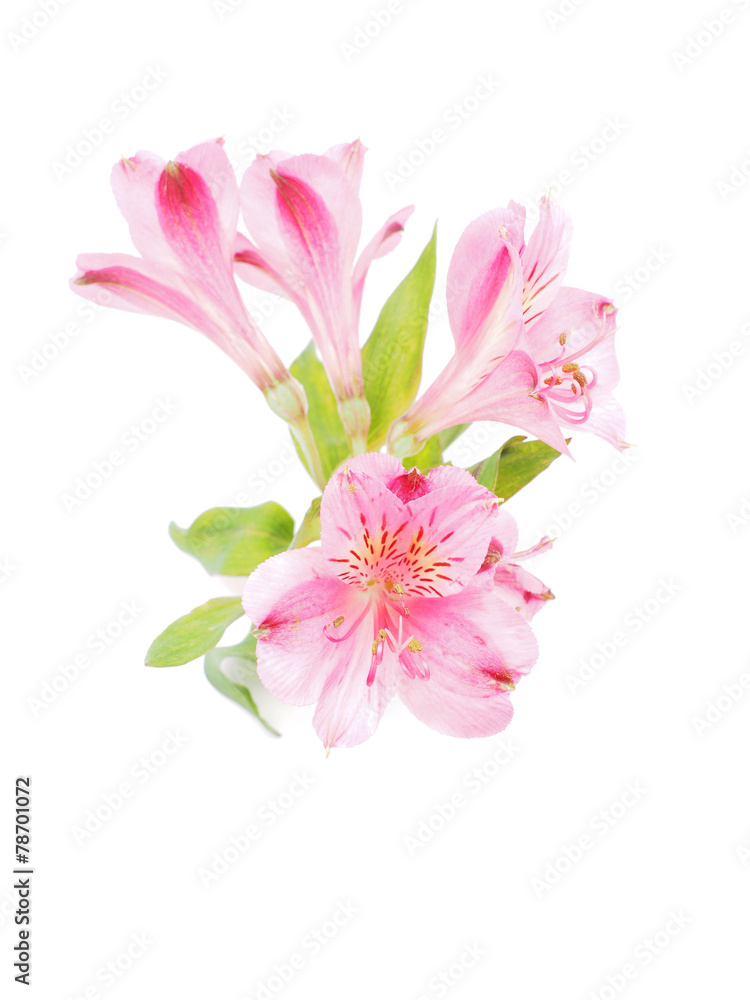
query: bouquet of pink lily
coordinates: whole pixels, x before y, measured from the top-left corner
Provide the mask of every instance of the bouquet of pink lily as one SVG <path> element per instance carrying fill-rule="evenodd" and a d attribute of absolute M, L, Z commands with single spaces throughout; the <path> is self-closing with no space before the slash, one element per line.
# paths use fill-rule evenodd
<path fill-rule="evenodd" d="M 422 356 L 435 274 L 435 234 L 408 276 L 388 300 L 365 346 L 360 347 L 359 324 L 363 287 L 371 263 L 397 247 L 412 207 L 394 213 L 358 255 L 363 216 L 359 193 L 365 149 L 358 141 L 315 155 L 258 155 L 238 185 L 220 139 L 195 146 L 167 163 L 146 151 L 119 162 L 111 174 L 114 193 L 140 255 L 90 254 L 80 256 L 73 291 L 93 299 L 102 285 L 114 307 L 172 318 L 207 335 L 245 370 L 276 414 L 288 423 L 298 454 L 320 491 L 298 528 L 279 504 L 208 510 L 186 530 L 170 526 L 174 541 L 213 573 L 247 577 L 243 597 L 215 597 L 168 627 L 147 651 L 148 666 L 175 666 L 205 655 L 205 672 L 214 686 L 260 717 L 244 675 L 228 671 L 238 661 L 284 703 L 316 706 L 313 724 L 326 747 L 357 745 L 372 735 L 388 702 L 397 695 L 417 717 L 441 733 L 463 737 L 487 736 L 503 730 L 512 716 L 510 693 L 535 662 L 538 647 L 529 621 L 554 595 L 519 563 L 552 545 L 548 537 L 526 552 L 518 552 L 515 519 L 499 506 L 568 450 L 568 428 L 591 430 L 618 448 L 625 447 L 623 413 L 611 394 L 619 376 L 614 350 L 616 309 L 606 297 L 562 285 L 571 241 L 571 224 L 561 208 L 544 197 L 538 223 L 525 243 L 523 207 L 513 201 L 472 221 L 458 242 L 450 264 L 448 313 L 456 350 L 443 371 L 418 398 Z M 289 369 L 250 317 L 235 279 L 292 299 L 310 328 L 313 341 Z M 514 436 L 494 454 L 467 470 L 445 463 L 442 452 L 476 419 L 508 423 L 536 437 Z M 227 628 L 244 614 L 251 620 L 249 636 L 236 646 L 216 646 Z M 240 209 L 250 238 L 237 232 Z"/>

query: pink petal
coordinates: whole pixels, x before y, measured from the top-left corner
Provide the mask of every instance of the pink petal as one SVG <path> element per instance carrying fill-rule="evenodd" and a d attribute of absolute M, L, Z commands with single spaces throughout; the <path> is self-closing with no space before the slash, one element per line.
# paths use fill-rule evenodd
<path fill-rule="evenodd" d="M 402 552 L 404 541 L 400 536 L 408 529 L 409 517 L 405 506 L 386 486 L 382 476 L 368 474 L 363 468 L 372 468 L 375 460 L 383 467 L 390 466 L 390 475 L 395 474 L 392 470 L 401 464 L 392 456 L 367 455 L 349 463 L 332 477 L 324 492 L 321 507 L 321 545 L 329 564 L 329 572 L 334 573 L 353 587 L 366 588 L 368 580 L 378 576 L 385 561 Z M 362 458 L 370 460 L 363 463 Z"/>
<path fill-rule="evenodd" d="M 439 426 L 433 425 L 431 433 L 456 423 L 462 423 L 477 420 L 493 420 L 520 428 L 535 436 L 563 454 L 569 454 L 565 439 L 547 401 L 534 395 L 538 384 L 539 371 L 532 358 L 524 351 L 514 351 L 497 366 L 493 372 L 450 409 L 451 417 Z"/>
<path fill-rule="evenodd" d="M 340 166 L 348 180 L 359 190 L 363 174 L 364 160 L 367 149 L 358 138 L 350 143 L 336 145 L 327 150 L 324 155 L 328 158 L 333 160 Z"/>
<path fill-rule="evenodd" d="M 551 600 L 554 596 L 546 585 L 538 578 L 522 567 L 511 563 L 498 565 L 495 570 L 494 583 L 495 591 L 526 620 L 528 621 Z"/>
<path fill-rule="evenodd" d="M 288 290 L 283 284 L 274 270 L 258 250 L 243 234 L 237 233 L 235 244 L 234 265 L 236 275 L 249 284 L 260 289 L 288 298 Z"/>
<path fill-rule="evenodd" d="M 396 248 L 401 240 L 405 224 L 414 211 L 414 205 L 402 209 L 390 217 L 361 253 L 356 263 L 353 276 L 353 287 L 356 306 L 359 310 L 365 280 L 370 267 L 373 261 L 386 255 Z"/>
<path fill-rule="evenodd" d="M 109 305 L 128 311 L 145 313 L 176 320 L 202 332 L 218 343 L 224 339 L 221 329 L 189 294 L 187 286 L 182 290 L 182 281 L 169 268 L 154 261 L 145 261 L 141 258 L 122 254 L 82 254 L 77 259 L 78 274 L 69 282 L 72 290 L 83 297 L 98 301 L 96 287 L 106 288 L 113 298 Z"/>
<path fill-rule="evenodd" d="M 596 340 L 613 333 L 616 326 L 616 312 L 609 298 L 571 287 L 562 287 L 543 314 L 526 334 L 529 350 L 540 365 L 556 358 L 561 354 L 560 336 L 565 338 L 565 356 L 569 356 Z"/>
<path fill-rule="evenodd" d="M 165 164 L 164 159 L 146 151 L 140 151 L 133 156 L 121 159 L 113 168 L 111 174 L 111 185 L 118 206 L 128 224 L 133 244 L 143 257 L 164 262 L 174 266 L 176 259 L 159 222 L 156 204 L 158 183 Z"/>
<path fill-rule="evenodd" d="M 499 324 L 492 321 L 493 314 L 497 315 L 498 298 L 507 282 L 509 274 L 515 263 L 519 272 L 510 295 L 506 294 L 501 304 L 500 313 L 514 305 L 521 314 L 522 269 L 518 257 L 523 244 L 523 227 L 525 212 L 522 207 L 512 202 L 507 209 L 496 209 L 474 220 L 463 233 L 456 246 L 450 263 L 447 281 L 447 300 L 450 325 L 458 348 L 466 348 L 477 339 L 483 340 L 482 332 L 489 324 L 494 330 Z M 501 337 L 497 336 L 498 356 L 509 351 L 512 345 L 506 349 Z M 509 251 L 512 246 L 515 250 L 514 257 Z M 504 325 L 501 318 L 499 325 L 501 329 Z"/>
<path fill-rule="evenodd" d="M 384 669 L 385 664 L 378 670 L 372 683 L 368 686 L 367 681 L 372 659 L 372 632 L 362 628 L 346 643 L 348 656 L 340 660 L 336 671 L 329 676 L 320 695 L 313 720 L 317 733 L 327 748 L 342 746 L 350 747 L 361 743 L 372 736 L 384 711 L 395 692 L 396 687 L 393 670 Z"/>
<path fill-rule="evenodd" d="M 211 201 L 215 205 L 218 221 L 218 241 L 221 247 L 221 255 L 224 260 L 231 260 L 233 253 L 239 215 L 239 190 L 235 172 L 223 147 L 224 143 L 222 138 L 201 143 L 181 153 L 175 158 L 176 162 L 194 172 L 203 181 Z"/>
<path fill-rule="evenodd" d="M 249 576 L 243 595 L 243 606 L 247 615 L 260 632 L 257 645 L 258 673 L 263 684 L 280 700 L 293 705 L 309 704 L 317 700 L 329 676 L 348 664 L 352 646 L 350 641 L 336 643 L 326 637 L 325 626 L 336 635 L 331 625 L 342 614 L 346 622 L 339 629 L 343 633 L 362 611 L 361 595 L 329 573 L 320 549 L 305 548 L 282 553 L 267 560 Z"/>
<path fill-rule="evenodd" d="M 419 655 L 423 668 L 429 668 L 429 680 L 400 676 L 398 683 L 399 696 L 413 713 L 430 727 L 448 735 L 464 737 L 487 736 L 501 731 L 510 721 L 512 709 L 508 692 L 531 668 L 537 657 L 537 644 L 529 624 L 494 592 L 473 586 L 440 601 L 416 600 L 411 602 L 410 627 L 423 648 Z"/>
<path fill-rule="evenodd" d="M 566 272 L 572 238 L 572 223 L 563 208 L 546 196 L 540 199 L 540 217 L 523 254 L 524 282 L 524 318 L 527 329 L 531 328 L 554 300 Z"/>
<path fill-rule="evenodd" d="M 593 406 L 589 419 L 582 423 L 570 424 L 575 430 L 587 431 L 600 437 L 620 450 L 624 450 L 629 446 L 626 442 L 626 425 L 625 416 L 621 406 L 610 391 L 603 387 L 595 386 L 591 391 Z M 563 426 L 567 423 L 563 418 Z"/>
<path fill-rule="evenodd" d="M 236 230 L 229 235 L 223 228 L 217 205 L 205 179 L 187 163 L 171 161 L 161 173 L 157 189 L 157 212 L 160 224 L 171 247 L 185 272 L 199 282 L 204 292 L 220 297 L 233 296 L 232 265 Z"/>

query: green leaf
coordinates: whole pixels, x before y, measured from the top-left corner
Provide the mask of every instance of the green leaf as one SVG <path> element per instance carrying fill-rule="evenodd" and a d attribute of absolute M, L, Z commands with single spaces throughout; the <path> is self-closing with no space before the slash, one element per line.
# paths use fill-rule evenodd
<path fill-rule="evenodd" d="M 493 455 L 471 467 L 468 471 L 484 486 L 501 499 L 507 500 L 541 473 L 560 455 L 558 451 L 538 440 L 528 440 L 522 435 L 513 437 L 504 443 Z"/>
<path fill-rule="evenodd" d="M 363 350 L 363 368 L 365 392 L 371 411 L 371 422 L 368 439 L 368 449 L 377 450 L 384 443 L 388 428 L 395 418 L 406 412 L 416 397 L 421 376 L 422 356 L 430 303 L 435 279 L 437 228 L 414 268 L 387 301 Z"/>
<path fill-rule="evenodd" d="M 321 538 L 320 510 L 322 497 L 317 497 L 312 502 L 310 507 L 306 513 L 289 547 L 293 549 L 307 546 L 312 542 Z"/>
<path fill-rule="evenodd" d="M 290 514 L 275 502 L 268 502 L 255 507 L 245 508 L 220 507 L 211 509 L 199 516 L 189 529 L 185 530 L 172 523 L 169 527 L 170 536 L 181 549 L 199 559 L 209 573 L 242 576 L 247 576 L 261 563 L 271 556 L 283 551 L 290 545 L 294 532 L 294 522 Z"/>
<path fill-rule="evenodd" d="M 437 466 L 443 464 L 443 458 L 438 437 L 438 435 L 434 435 L 426 441 L 424 446 L 418 454 L 402 459 L 404 468 L 409 469 L 416 466 L 420 472 L 425 473 Z"/>
<path fill-rule="evenodd" d="M 244 614 L 240 597 L 223 597 L 210 600 L 174 622 L 155 639 L 148 650 L 145 661 L 147 666 L 164 667 L 180 665 L 190 662 L 213 648 L 221 638 L 228 626 Z"/>
<path fill-rule="evenodd" d="M 312 341 L 298 358 L 292 363 L 290 370 L 292 374 L 304 387 L 309 405 L 308 420 L 319 451 L 322 467 L 327 481 L 335 470 L 349 456 L 349 447 L 343 425 L 339 415 L 335 398 L 322 363 L 318 359 Z"/>
<path fill-rule="evenodd" d="M 249 689 L 242 681 L 251 677 L 257 676 L 256 667 L 256 640 L 251 633 L 238 645 L 216 648 L 207 653 L 204 659 L 204 670 L 207 678 L 216 689 L 239 704 L 254 715 L 274 735 L 280 735 L 261 715 Z M 224 671 L 223 666 L 224 660 L 241 661 L 239 669 L 243 679 L 232 680 Z"/>

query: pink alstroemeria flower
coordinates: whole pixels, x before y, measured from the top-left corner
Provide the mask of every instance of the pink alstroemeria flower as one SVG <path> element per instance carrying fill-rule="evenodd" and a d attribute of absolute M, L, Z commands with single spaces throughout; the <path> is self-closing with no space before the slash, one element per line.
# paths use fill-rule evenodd
<path fill-rule="evenodd" d="M 506 600 L 483 568 L 499 519 L 496 498 L 464 470 L 443 465 L 422 476 L 416 469 L 406 472 L 395 456 L 371 453 L 353 459 L 332 477 L 321 499 L 321 547 L 292 550 L 270 558 L 251 574 L 244 590 L 243 607 L 256 628 L 259 678 L 281 701 L 297 705 L 317 703 L 313 724 L 326 747 L 353 746 L 371 737 L 388 702 L 397 695 L 416 716 L 441 733 L 463 737 L 486 736 L 504 729 L 513 714 L 509 693 L 536 661 L 537 645 L 529 624 Z"/>
<path fill-rule="evenodd" d="M 279 151 L 256 157 L 241 181 L 242 212 L 252 243 L 243 237 L 238 240 L 236 258 L 237 274 L 249 283 L 287 297 L 296 304 L 310 328 L 336 398 L 341 418 L 355 454 L 365 450 L 369 423 L 369 408 L 364 396 L 359 329 L 360 310 L 365 279 L 372 261 L 392 251 L 399 243 L 404 225 L 414 208 L 406 207 L 390 217 L 354 262 L 362 230 L 362 209 L 359 191 L 366 148 L 358 141 L 333 147 L 322 155 L 293 155 Z"/>
<path fill-rule="evenodd" d="M 78 273 L 71 281 L 72 290 L 84 297 L 96 299 L 98 286 L 108 289 L 114 307 L 173 319 L 205 334 L 240 366 L 264 393 L 272 409 L 290 423 L 306 453 L 312 439 L 306 420 L 307 405 L 304 392 L 248 314 L 234 279 L 234 260 L 239 212 L 239 190 L 221 139 L 197 144 L 168 163 L 151 153 L 142 151 L 115 164 L 111 177 L 113 192 L 141 257 L 122 254 L 83 254 L 77 258 Z"/>
<path fill-rule="evenodd" d="M 616 327 L 616 309 L 609 300 L 596 294 L 562 286 L 569 255 L 572 227 L 564 211 L 547 197 L 540 200 L 540 219 L 526 245 L 524 241 L 525 209 L 515 202 L 481 216 L 469 225 L 456 246 L 448 274 L 448 314 L 457 348 L 452 359 L 428 390 L 391 429 L 390 440 L 395 454 L 414 454 L 430 435 L 449 426 L 478 419 L 495 420 L 521 427 L 566 454 L 564 430 L 572 427 L 590 430 L 616 446 L 623 447 L 624 417 L 611 392 L 619 379 L 613 337 Z"/>
<path fill-rule="evenodd" d="M 546 536 L 530 549 L 517 553 L 518 530 L 515 520 L 508 512 L 501 509 L 491 542 L 480 573 L 491 575 L 495 591 L 499 594 L 527 620 L 531 620 L 554 596 L 549 588 L 538 578 L 517 564 L 550 549 L 554 540 Z"/>

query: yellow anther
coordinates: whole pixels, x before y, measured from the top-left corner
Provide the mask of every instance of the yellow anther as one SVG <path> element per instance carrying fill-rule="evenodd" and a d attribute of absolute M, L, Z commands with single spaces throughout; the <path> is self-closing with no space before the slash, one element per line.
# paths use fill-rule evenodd
<path fill-rule="evenodd" d="M 394 584 L 393 588 L 396 594 L 402 595 L 404 594 L 404 590 L 403 586 L 399 584 Z"/>
<path fill-rule="evenodd" d="M 575 372 L 579 370 L 579 366 L 574 362 L 569 362 L 562 366 L 562 372 L 567 373 Z"/>
<path fill-rule="evenodd" d="M 335 618 L 333 622 L 333 628 L 339 628 L 343 624 L 345 620 L 344 616 L 339 615 Z"/>
<path fill-rule="evenodd" d="M 559 340 L 560 345 L 563 346 L 566 344 L 568 334 L 564 332 L 560 335 Z"/>
<path fill-rule="evenodd" d="M 415 638 L 412 638 L 407 645 L 407 649 L 411 652 L 414 653 L 422 651 L 423 647 L 420 641 Z"/>

